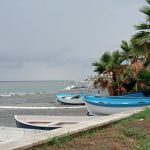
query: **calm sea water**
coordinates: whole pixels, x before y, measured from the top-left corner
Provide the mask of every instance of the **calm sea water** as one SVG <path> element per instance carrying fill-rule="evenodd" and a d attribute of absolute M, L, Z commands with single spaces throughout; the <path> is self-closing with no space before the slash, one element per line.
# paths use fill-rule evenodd
<path fill-rule="evenodd" d="M 39 94 L 47 93 L 54 93 L 64 89 L 74 83 L 72 82 L 74 81 L 0 81 L 0 95 L 2 96 L 6 96 L 18 94 L 22 95 L 27 94 L 41 93 Z"/>

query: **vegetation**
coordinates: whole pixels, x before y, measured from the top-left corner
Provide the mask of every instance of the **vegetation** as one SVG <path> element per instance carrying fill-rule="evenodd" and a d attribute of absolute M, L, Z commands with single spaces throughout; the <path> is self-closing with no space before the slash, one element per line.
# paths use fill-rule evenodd
<path fill-rule="evenodd" d="M 96 68 L 95 69 L 94 71 L 98 73 L 98 77 L 97 78 L 94 82 L 95 87 L 101 87 L 102 89 L 107 88 L 110 95 L 119 95 L 123 93 L 140 90 L 147 89 L 150 87 L 150 0 L 146 0 L 148 6 L 142 7 L 140 11 L 146 16 L 146 18 L 145 22 L 135 26 L 138 32 L 134 35 L 132 37 L 129 42 L 123 40 L 120 46 L 120 49 L 115 51 L 111 53 L 107 51 L 100 57 L 99 61 L 95 61 L 92 65 Z"/>
<path fill-rule="evenodd" d="M 46 144 L 36 147 L 34 147 L 28 150 L 64 150 L 68 149 L 69 150 L 73 149 L 74 150 L 80 150 L 84 149 L 89 150 L 100 150 L 98 149 L 105 150 L 109 149 L 112 150 L 149 150 L 150 148 L 150 142 L 149 144 L 150 138 L 150 123 L 149 125 L 150 119 L 150 109 L 148 108 L 143 111 L 130 117 L 117 122 L 107 126 L 103 128 L 99 128 L 91 130 L 86 131 L 82 133 L 80 133 L 74 136 L 73 135 L 59 138 L 54 138 L 50 140 L 48 140 Z"/>

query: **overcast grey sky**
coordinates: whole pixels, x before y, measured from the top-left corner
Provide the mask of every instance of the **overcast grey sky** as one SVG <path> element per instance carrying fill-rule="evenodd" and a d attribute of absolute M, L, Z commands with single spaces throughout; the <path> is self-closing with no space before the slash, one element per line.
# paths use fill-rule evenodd
<path fill-rule="evenodd" d="M 140 8 L 146 4 L 144 0 L 0 0 L 0 80 L 46 80 L 69 79 L 83 80 L 88 75 L 92 75 L 93 71 L 92 62 L 98 59 L 105 50 L 110 51 L 118 49 L 122 40 L 129 40 L 131 36 L 136 32 L 133 25 L 137 24 L 144 20 L 144 16 L 139 11 Z"/>

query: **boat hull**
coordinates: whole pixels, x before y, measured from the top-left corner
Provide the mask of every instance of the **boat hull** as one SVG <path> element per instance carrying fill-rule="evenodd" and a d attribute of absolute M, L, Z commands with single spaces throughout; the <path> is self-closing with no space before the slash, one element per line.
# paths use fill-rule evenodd
<path fill-rule="evenodd" d="M 126 111 L 133 110 L 140 108 L 143 108 L 147 106 L 150 106 L 150 98 L 140 97 L 125 97 L 121 96 L 103 97 L 94 96 L 88 95 L 90 96 L 84 96 L 83 98 L 86 104 L 88 112 L 88 114 L 95 115 L 103 115 L 101 114 L 109 115 L 117 113 Z"/>
<path fill-rule="evenodd" d="M 20 122 L 16 120 L 16 124 L 17 128 L 21 128 L 30 129 L 45 130 L 51 130 L 59 128 L 60 127 L 44 127 L 43 125 L 43 127 L 31 125 Z"/>
<path fill-rule="evenodd" d="M 106 107 L 93 105 L 86 102 L 86 104 L 89 115 L 109 115 L 122 112 L 134 110 L 140 108 L 144 108 L 144 106 L 138 107 L 118 107 L 120 108 L 116 107 Z"/>

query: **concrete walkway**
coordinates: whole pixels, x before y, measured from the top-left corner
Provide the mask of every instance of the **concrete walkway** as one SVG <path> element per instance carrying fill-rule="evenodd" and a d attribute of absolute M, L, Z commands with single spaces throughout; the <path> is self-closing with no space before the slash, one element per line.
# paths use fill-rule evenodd
<path fill-rule="evenodd" d="M 46 131 L 37 130 L 23 129 L 7 127 L 0 127 L 0 146 L 2 143 L 6 143 L 14 140 L 17 140 L 25 136 L 28 136 L 39 133 L 46 132 Z"/>
<path fill-rule="evenodd" d="M 86 131 L 86 130 L 98 127 L 114 122 L 128 117 L 142 110 L 143 109 L 139 109 L 137 110 L 125 112 L 120 113 L 108 116 L 103 116 L 97 117 L 91 120 L 87 120 L 83 122 L 81 122 L 77 124 L 61 128 L 49 131 L 32 130 L 12 128 L 3 128 L 5 127 L 0 128 L 0 150 L 4 150 L 21 149 L 25 149 L 43 143 L 49 139 L 56 137 L 74 134 L 79 132 Z"/>

